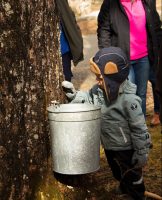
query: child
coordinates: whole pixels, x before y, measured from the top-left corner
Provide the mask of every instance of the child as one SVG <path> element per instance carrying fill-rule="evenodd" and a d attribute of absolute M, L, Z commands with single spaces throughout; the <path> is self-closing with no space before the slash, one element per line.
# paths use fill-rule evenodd
<path fill-rule="evenodd" d="M 142 176 L 142 167 L 144 167 L 147 161 L 150 142 L 150 138 L 141 107 L 141 99 L 136 94 L 136 86 L 127 80 L 129 72 L 129 64 L 126 56 L 120 48 L 116 47 L 110 47 L 108 48 L 104 48 L 98 51 L 94 58 L 90 60 L 90 69 L 96 76 L 98 83 L 95 85 L 87 92 L 81 91 L 76 91 L 72 83 L 65 81 L 62 84 L 64 90 L 66 95 L 71 102 L 72 103 L 88 103 L 101 106 L 102 117 L 101 118 L 101 140 L 106 156 L 114 177 L 120 182 L 120 191 L 124 194 L 128 195 L 123 199 L 131 199 L 140 200 L 144 199 L 145 188 Z"/>

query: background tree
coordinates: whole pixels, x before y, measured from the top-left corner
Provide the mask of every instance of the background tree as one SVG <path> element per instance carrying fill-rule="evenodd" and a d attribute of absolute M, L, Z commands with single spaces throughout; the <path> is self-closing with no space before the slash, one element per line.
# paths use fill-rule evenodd
<path fill-rule="evenodd" d="M 31 187 L 33 174 L 38 173 L 42 173 L 47 166 L 49 153 L 49 134 L 46 109 L 52 99 L 62 101 L 63 98 L 59 88 L 62 81 L 62 69 L 60 59 L 58 36 L 58 21 L 56 8 L 54 0 L 1 0 L 0 3 L 0 86 L 0 199 L 4 200 L 7 199 L 21 200 L 30 198 L 32 191 Z"/>

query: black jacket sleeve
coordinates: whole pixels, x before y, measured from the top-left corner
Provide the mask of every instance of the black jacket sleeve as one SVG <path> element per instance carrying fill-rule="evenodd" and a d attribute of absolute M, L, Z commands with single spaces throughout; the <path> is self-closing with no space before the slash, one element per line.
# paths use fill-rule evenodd
<path fill-rule="evenodd" d="M 159 60 L 157 72 L 156 76 L 157 74 L 156 81 L 156 91 L 159 97 L 160 103 L 160 120 L 162 124 L 162 39 L 161 42 L 159 54 Z"/>
<path fill-rule="evenodd" d="M 67 0 L 56 0 L 56 2 L 57 8 L 59 12 L 59 16 L 60 16 L 63 29 L 69 44 L 73 62 L 75 66 L 81 61 L 83 60 L 83 40 L 81 31 L 77 23 L 74 12 L 71 9 L 69 5 Z"/>
<path fill-rule="evenodd" d="M 112 46 L 111 45 L 111 36 L 110 19 L 109 11 L 110 7 L 110 0 L 104 0 L 101 6 L 100 11 L 98 17 L 98 26 L 97 30 L 98 44 L 99 49 L 106 47 Z"/>
<path fill-rule="evenodd" d="M 154 21 L 154 27 L 155 31 L 154 29 L 157 38 L 158 44 L 158 50 L 160 47 L 160 43 L 162 39 L 162 20 L 161 22 L 160 17 L 157 11 L 156 6 L 156 2 L 157 1 L 153 0 L 152 1 L 150 0 L 150 7 L 152 8 L 153 17 Z"/>

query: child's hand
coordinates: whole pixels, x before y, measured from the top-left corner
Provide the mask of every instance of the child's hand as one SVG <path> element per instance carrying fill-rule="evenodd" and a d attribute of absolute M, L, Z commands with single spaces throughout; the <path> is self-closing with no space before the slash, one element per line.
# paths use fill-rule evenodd
<path fill-rule="evenodd" d="M 72 83 L 67 81 L 63 81 L 62 84 L 63 92 L 64 90 L 65 94 L 68 98 L 68 99 L 72 100 L 75 96 L 76 95 L 76 91 L 73 84 Z"/>
<path fill-rule="evenodd" d="M 132 164 L 136 167 L 140 167 L 140 168 L 144 167 L 147 163 L 148 158 L 148 154 L 139 154 L 137 153 L 139 152 L 135 151 L 132 157 Z"/>

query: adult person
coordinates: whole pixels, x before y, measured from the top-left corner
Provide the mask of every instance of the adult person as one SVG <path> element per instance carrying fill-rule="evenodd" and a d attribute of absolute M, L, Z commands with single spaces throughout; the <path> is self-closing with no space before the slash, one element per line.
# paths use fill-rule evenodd
<path fill-rule="evenodd" d="M 161 37 L 161 22 L 158 14 L 155 7 L 155 0 L 104 0 L 101 7 L 98 17 L 98 27 L 97 31 L 98 39 L 98 44 L 99 48 L 107 47 L 112 46 L 117 46 L 124 50 L 131 62 L 129 77 L 130 80 L 137 85 L 137 94 L 142 100 L 142 109 L 145 116 L 146 114 L 146 100 L 147 84 L 149 77 L 149 73 L 150 67 L 156 67 L 158 58 L 158 38 Z"/>
<path fill-rule="evenodd" d="M 71 9 L 69 5 L 67 0 L 56 0 L 56 4 L 58 9 L 60 20 L 60 26 L 61 34 L 60 38 L 61 50 L 63 67 L 63 71 L 65 76 L 65 80 L 70 81 L 73 75 L 71 69 L 71 59 L 73 62 L 74 66 L 76 66 L 79 62 L 83 60 L 83 40 L 80 28 L 79 27 L 77 24 L 76 19 L 74 13 Z"/>
<path fill-rule="evenodd" d="M 159 125 L 160 123 L 159 115 L 160 109 L 160 104 L 158 96 L 156 93 L 155 89 L 156 85 L 156 73 L 154 68 L 150 68 L 149 79 L 150 82 L 152 87 L 153 98 L 154 108 L 154 112 L 153 116 L 151 120 L 151 124 L 152 126 Z M 154 9 L 156 9 L 156 0 L 153 2 L 155 2 L 154 5 Z"/>

